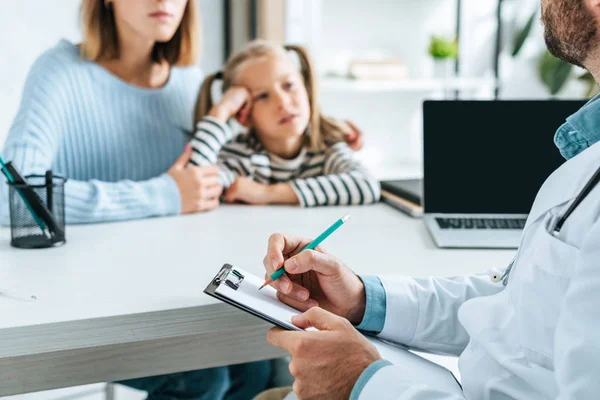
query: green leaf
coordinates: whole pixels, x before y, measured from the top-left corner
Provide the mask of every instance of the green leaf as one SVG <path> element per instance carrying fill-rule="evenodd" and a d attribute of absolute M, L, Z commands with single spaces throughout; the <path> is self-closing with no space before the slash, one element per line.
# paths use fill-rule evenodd
<path fill-rule="evenodd" d="M 579 80 L 583 82 L 588 85 L 587 86 L 586 97 L 589 98 L 593 97 L 599 93 L 600 93 L 600 87 L 595 80 L 594 76 L 589 72 L 585 72 L 584 74 L 578 77 L 578 81 Z"/>
<path fill-rule="evenodd" d="M 541 56 L 539 62 L 539 74 L 541 79 L 544 84 L 548 87 L 550 86 L 552 77 L 552 71 L 554 67 L 554 58 L 548 51 L 544 51 Z"/>
<path fill-rule="evenodd" d="M 458 39 L 449 39 L 442 37 L 436 36 L 432 36 L 429 47 L 429 54 L 434 58 L 440 59 L 449 58 L 456 59 L 458 56 Z"/>
<path fill-rule="evenodd" d="M 513 48 L 512 57 L 517 56 L 525 42 L 533 26 L 533 23 L 537 15 L 537 11 L 535 11 L 530 17 L 525 25 L 521 31 L 517 35 L 515 39 L 513 44 Z"/>
<path fill-rule="evenodd" d="M 552 84 L 550 87 L 550 94 L 555 95 L 560 91 L 567 81 L 571 73 L 573 66 L 570 64 L 561 61 L 557 66 L 554 71 L 553 75 Z"/>
<path fill-rule="evenodd" d="M 556 95 L 562 88 L 570 76 L 573 66 L 553 56 L 547 51 L 545 51 L 540 59 L 539 68 L 539 72 L 541 80 L 548 88 L 551 94 L 552 95 Z"/>

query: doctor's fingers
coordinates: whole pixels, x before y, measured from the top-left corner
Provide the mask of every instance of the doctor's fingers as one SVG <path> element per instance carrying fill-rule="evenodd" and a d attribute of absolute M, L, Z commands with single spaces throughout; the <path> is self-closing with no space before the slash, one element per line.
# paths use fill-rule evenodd
<path fill-rule="evenodd" d="M 287 272 L 294 275 L 312 271 L 325 276 L 332 276 L 340 274 L 343 270 L 347 268 L 343 262 L 334 256 L 321 251 L 307 250 L 296 255 L 285 261 L 284 265 Z"/>
<path fill-rule="evenodd" d="M 310 239 L 287 235 L 280 233 L 275 233 L 269 237 L 267 253 L 263 261 L 266 270 L 269 275 L 282 266 L 287 256 L 301 250 L 303 248 L 310 242 Z"/>
<path fill-rule="evenodd" d="M 307 332 L 295 331 L 288 331 L 278 327 L 275 327 L 270 329 L 267 333 L 267 341 L 272 345 L 278 347 L 287 351 L 288 353 L 293 354 L 296 348 L 297 344 L 301 339 L 302 335 Z"/>
<path fill-rule="evenodd" d="M 304 300 L 299 300 L 295 297 L 284 294 L 280 292 L 277 292 L 277 296 L 280 301 L 286 304 L 295 309 L 303 312 L 308 310 L 319 305 L 314 299 L 308 298 Z"/>
<path fill-rule="evenodd" d="M 274 281 L 269 284 L 276 289 L 278 294 L 280 293 L 285 295 L 296 300 L 302 301 L 308 301 L 310 294 L 308 289 L 297 283 L 291 281 L 289 277 L 284 274 L 280 278 Z M 265 281 L 269 279 L 269 275 L 265 273 Z"/>
<path fill-rule="evenodd" d="M 280 348 L 288 352 L 293 357 L 305 358 L 310 357 L 318 352 L 319 344 L 324 340 L 323 336 L 330 332 L 308 331 L 288 331 L 278 327 L 270 329 L 267 333 L 267 341 L 272 345 Z"/>
<path fill-rule="evenodd" d="M 293 289 L 294 285 L 291 281 L 289 277 L 284 274 L 281 277 L 274 281 L 270 283 L 270 286 L 274 288 L 279 292 L 284 293 L 290 293 Z M 269 278 L 270 273 L 265 273 L 265 280 L 266 282 Z"/>

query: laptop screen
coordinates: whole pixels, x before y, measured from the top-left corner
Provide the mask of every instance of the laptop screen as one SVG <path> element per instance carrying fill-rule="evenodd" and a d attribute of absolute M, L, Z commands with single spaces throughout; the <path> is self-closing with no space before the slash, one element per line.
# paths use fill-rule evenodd
<path fill-rule="evenodd" d="M 424 182 L 423 189 L 425 213 L 494 214 L 528 214 L 537 192 L 547 177 L 565 161 L 553 143 L 554 134 L 567 118 L 585 104 L 585 101 L 425 101 L 423 107 L 424 133 L 423 141 L 424 153 Z"/>

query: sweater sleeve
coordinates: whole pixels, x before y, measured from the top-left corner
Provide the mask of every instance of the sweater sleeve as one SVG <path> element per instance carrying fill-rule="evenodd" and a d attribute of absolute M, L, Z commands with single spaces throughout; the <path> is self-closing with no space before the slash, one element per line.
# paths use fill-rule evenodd
<path fill-rule="evenodd" d="M 355 205 L 375 203 L 380 199 L 380 184 L 375 178 L 371 176 L 363 165 L 355 158 L 352 150 L 344 143 L 338 143 L 330 148 L 325 159 L 323 175 L 309 178 L 297 179 L 291 182 L 294 190 L 300 200 L 301 206 L 308 207 L 328 205 Z"/>
<path fill-rule="evenodd" d="M 74 83 L 70 81 L 61 59 L 46 52 L 34 64 L 25 83 L 21 104 L 9 132 L 3 153 L 5 161 L 12 161 L 14 166 L 24 176 L 32 174 L 44 174 L 46 170 L 53 168 L 59 146 L 69 145 L 62 142 L 73 98 L 72 91 Z M 120 220 L 175 214 L 180 213 L 180 201 L 178 187 L 169 175 L 164 174 L 155 178 L 142 182 L 124 181 L 111 183 L 94 180 L 88 181 L 67 180 L 65 187 L 65 215 L 67 223 L 85 223 Z M 0 184 L 0 222 L 6 226 L 9 222 L 8 187 L 3 180 Z"/>

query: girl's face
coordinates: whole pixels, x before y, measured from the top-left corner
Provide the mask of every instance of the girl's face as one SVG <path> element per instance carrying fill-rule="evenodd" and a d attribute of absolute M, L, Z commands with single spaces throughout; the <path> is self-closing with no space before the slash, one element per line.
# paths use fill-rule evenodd
<path fill-rule="evenodd" d="M 247 88 L 250 92 L 252 100 L 252 106 L 250 116 L 250 122 L 261 140 L 282 140 L 296 138 L 303 135 L 309 123 L 310 117 L 310 106 L 307 92 L 301 74 L 290 58 L 283 54 L 277 53 L 260 58 L 249 60 L 240 67 L 236 80 L 238 84 Z"/>
<path fill-rule="evenodd" d="M 167 42 L 172 38 L 181 22 L 188 0 L 111 0 L 118 28 L 122 32 L 134 32 L 141 37 L 156 42 Z"/>

